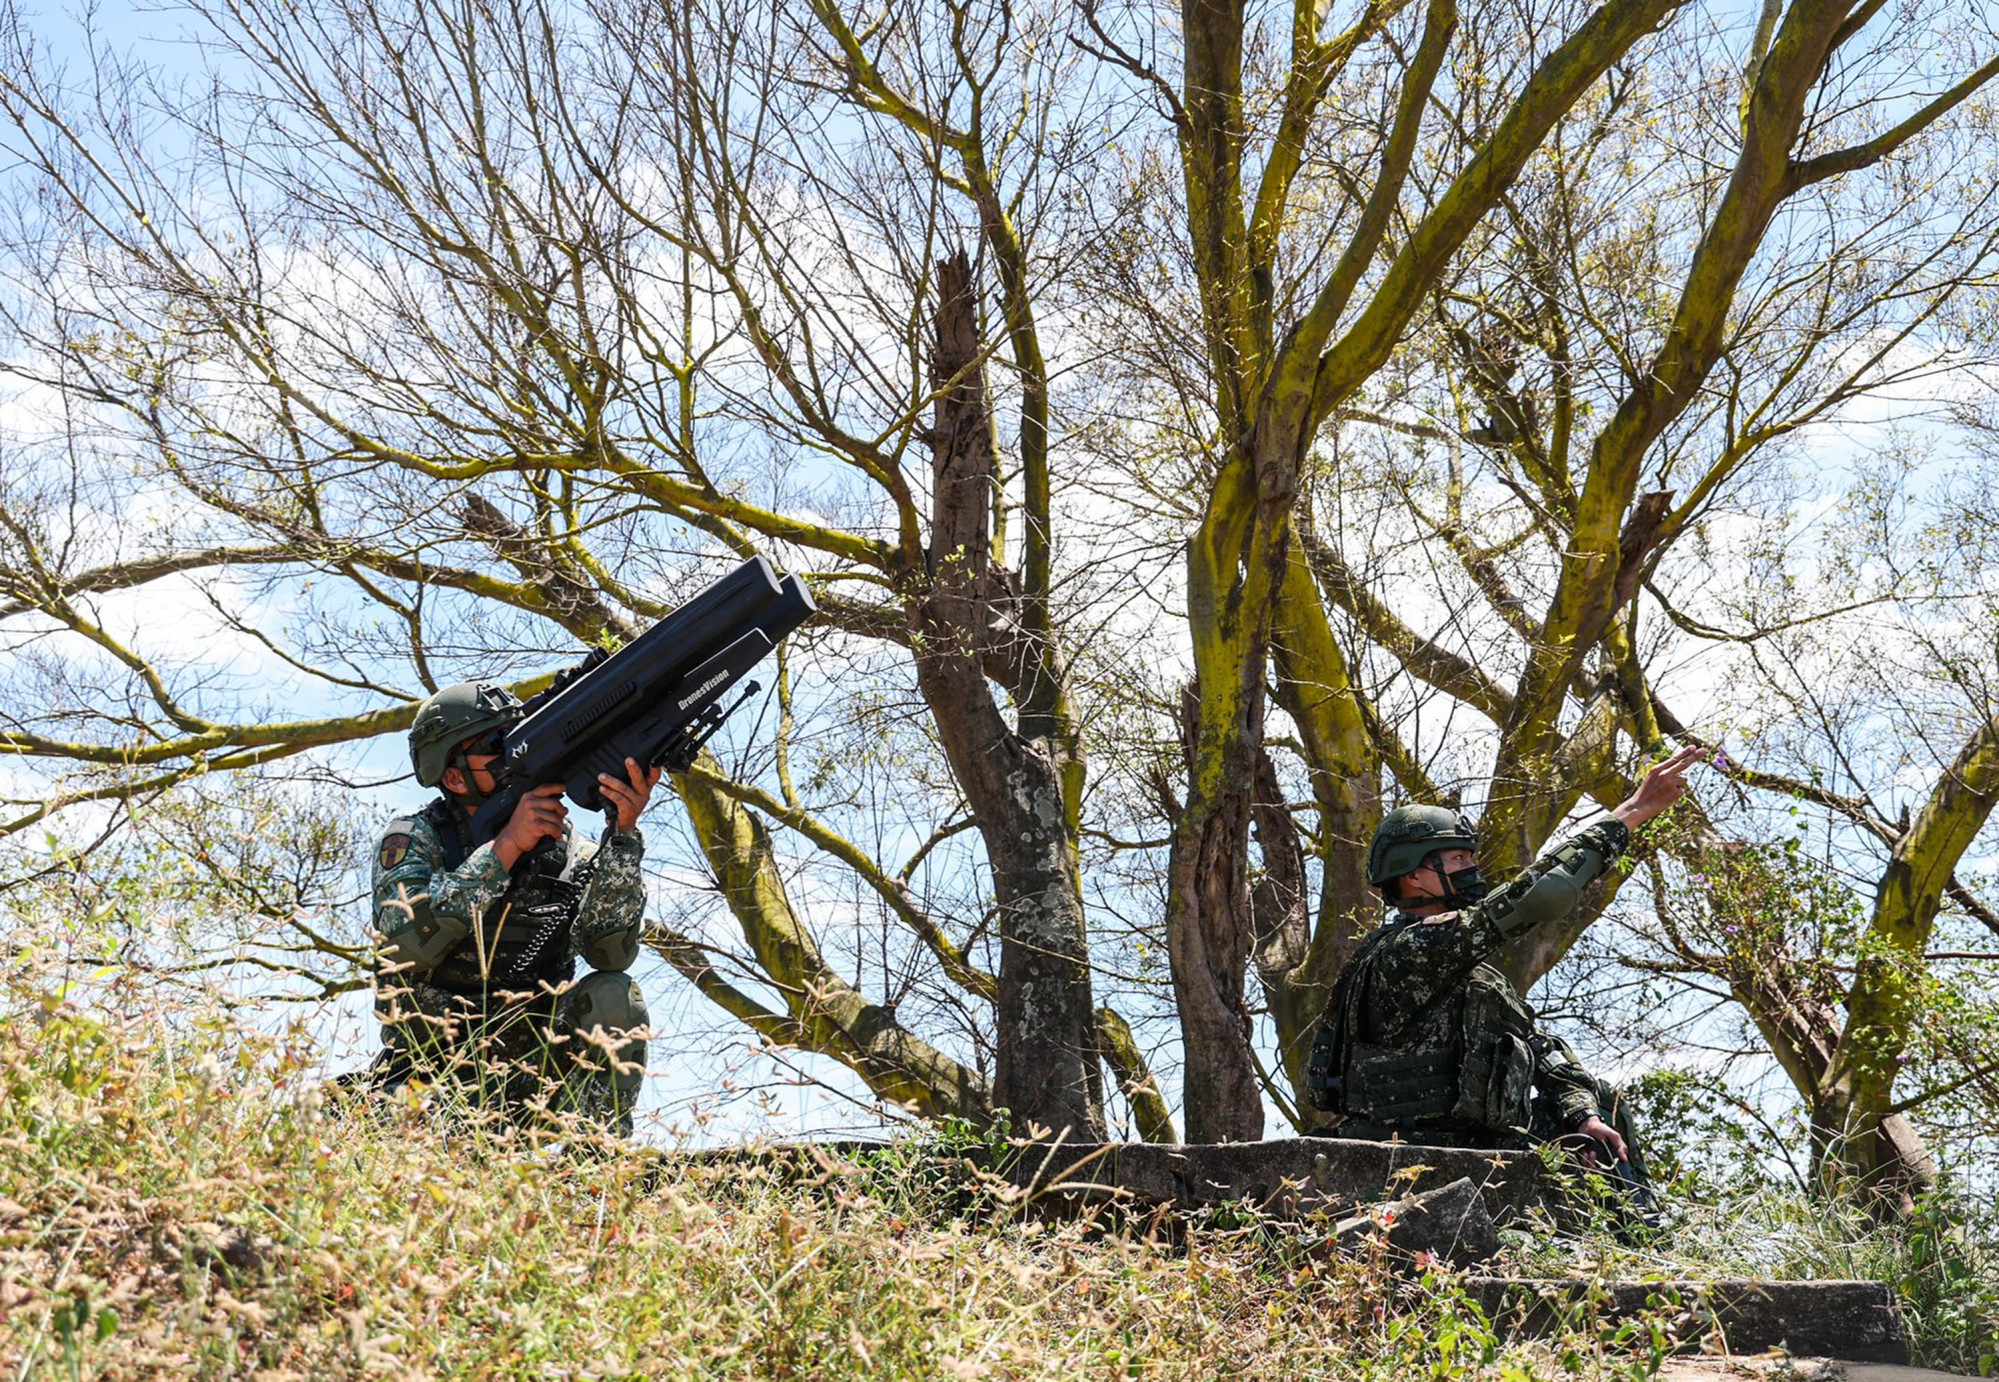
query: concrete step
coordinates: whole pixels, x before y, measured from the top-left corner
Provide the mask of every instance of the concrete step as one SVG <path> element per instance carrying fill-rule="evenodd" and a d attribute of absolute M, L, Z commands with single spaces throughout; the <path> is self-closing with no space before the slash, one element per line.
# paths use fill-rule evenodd
<path fill-rule="evenodd" d="M 1522 1221 L 1558 1200 L 1559 1191 L 1537 1155 L 1323 1138 L 1291 1138 L 1252 1143 L 1173 1145 L 1134 1143 L 1023 1146 L 1009 1174 L 1015 1183 L 1038 1192 L 1086 1197 L 1119 1197 L 1192 1209 L 1239 1201 L 1269 1216 L 1286 1219 L 1348 1212 L 1358 1206 L 1395 1200 L 1470 1179 L 1495 1225 Z"/>
<path fill-rule="evenodd" d="M 1889 1286 L 1872 1281 L 1673 1281 L 1608 1283 L 1576 1280 L 1470 1277 L 1462 1285 L 1496 1323 L 1510 1332 L 1540 1335 L 1592 1321 L 1600 1324 L 1652 1316 L 1682 1349 L 1718 1344 L 1729 1352 L 1745 1354 L 1780 1348 L 1793 1355 L 1904 1365 L 1908 1358 L 1906 1341 Z"/>
<path fill-rule="evenodd" d="M 1674 1358 L 1665 1361 L 1654 1382 L 1972 1382 L 1973 1374 L 1953 1373 L 1905 1365 L 1777 1354 L 1755 1356 L 1736 1355 Z"/>

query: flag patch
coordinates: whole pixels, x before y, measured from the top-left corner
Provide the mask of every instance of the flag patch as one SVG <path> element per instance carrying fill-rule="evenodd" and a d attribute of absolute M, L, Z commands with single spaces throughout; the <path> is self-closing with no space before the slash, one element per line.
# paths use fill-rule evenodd
<path fill-rule="evenodd" d="M 382 843 L 379 856 L 379 867 L 384 870 L 392 868 L 408 855 L 412 841 L 411 835 L 404 833 L 397 833 L 386 837 Z"/>

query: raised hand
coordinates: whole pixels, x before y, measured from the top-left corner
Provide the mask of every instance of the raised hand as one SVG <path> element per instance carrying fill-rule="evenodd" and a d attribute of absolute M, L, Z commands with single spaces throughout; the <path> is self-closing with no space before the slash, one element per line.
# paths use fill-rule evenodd
<path fill-rule="evenodd" d="M 1681 799 L 1687 790 L 1686 774 L 1693 765 L 1707 756 L 1707 749 L 1690 746 L 1682 748 L 1649 770 L 1629 798 L 1611 810 L 1611 814 L 1631 829 L 1635 829 L 1664 812 Z"/>

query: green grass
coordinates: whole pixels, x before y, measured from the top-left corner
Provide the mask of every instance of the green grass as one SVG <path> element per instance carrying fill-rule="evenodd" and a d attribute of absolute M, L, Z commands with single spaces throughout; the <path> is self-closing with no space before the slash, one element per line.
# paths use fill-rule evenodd
<path fill-rule="evenodd" d="M 1999 1371 L 1999 1223 L 1993 1207 L 1959 1199 L 1947 1188 L 1921 1204 L 1911 1221 L 1890 1225 L 1871 1220 L 1858 1208 L 1771 1190 L 1723 1198 L 1719 1203 L 1688 1208 L 1669 1245 L 1674 1258 L 1696 1274 L 1789 1280 L 1842 1278 L 1885 1281 L 1895 1290 L 1914 1361 L 1933 1368 L 1989 1377 Z"/>
<path fill-rule="evenodd" d="M 0 1378 L 246 1378 L 1271 1378 L 1648 1377 L 1661 1344 L 1646 1322 L 1537 1343 L 1506 1344 L 1440 1273 L 1412 1285 L 1377 1260 L 1336 1259 L 1295 1230 L 1264 1224 L 1195 1226 L 1170 1244 L 1100 1225 L 1041 1222 L 1000 1185 L 967 1184 L 921 1144 L 790 1174 L 775 1166 L 702 1166 L 629 1148 L 532 1146 L 519 1132 L 394 1109 L 367 1116 L 329 1106 L 302 1044 L 247 1036 L 222 1021 L 111 1020 L 16 991 L 0 1017 Z"/>

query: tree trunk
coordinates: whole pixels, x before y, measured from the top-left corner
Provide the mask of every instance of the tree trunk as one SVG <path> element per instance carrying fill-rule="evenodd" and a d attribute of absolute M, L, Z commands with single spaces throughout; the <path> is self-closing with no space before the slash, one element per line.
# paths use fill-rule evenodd
<path fill-rule="evenodd" d="M 1011 1109 L 1023 1133 L 1036 1124 L 1074 1140 L 1093 1141 L 1103 1137 L 1102 1086 L 1084 917 L 1074 839 L 1064 815 L 1059 769 L 1038 747 L 1017 741 L 993 748 L 1015 750 L 1005 780 L 1006 805 L 997 811 L 976 802 L 995 878 L 1002 941 L 996 1023 L 998 1042 L 994 1098 L 997 1106 Z"/>
<path fill-rule="evenodd" d="M 1259 753 L 1252 810 L 1254 839 L 1261 857 L 1261 868 L 1253 875 L 1250 896 L 1255 966 L 1279 1040 L 1280 1064 L 1289 1081 L 1294 1108 L 1302 1107 L 1302 1071 L 1312 1031 L 1327 996 L 1305 980 L 1302 971 L 1311 952 L 1312 926 L 1305 851 L 1301 834 L 1285 802 L 1276 770 L 1266 751 Z"/>
<path fill-rule="evenodd" d="M 1578 725 L 1559 745 L 1549 771 L 1524 808 L 1512 814 L 1513 830 L 1511 839 L 1481 839 L 1481 861 L 1497 886 L 1530 864 L 1547 845 L 1562 822 L 1585 795 L 1602 797 L 1610 785 L 1622 783 L 1614 759 L 1619 718 L 1617 697 L 1600 691 L 1585 707 Z M 1604 913 L 1629 875 L 1614 869 L 1596 881 L 1569 915 L 1545 922 L 1507 944 L 1495 963 L 1523 995 L 1565 955 L 1582 933 Z M 1613 802 L 1620 793 L 1613 789 L 1608 794 Z"/>
<path fill-rule="evenodd" d="M 1321 896 L 1307 937 L 1304 917 L 1280 952 L 1263 938 L 1272 933 L 1258 917 L 1258 965 L 1277 1030 L 1280 1059 L 1301 1113 L 1308 1108 L 1304 1079 L 1311 1042 L 1339 972 L 1380 917 L 1380 899 L 1366 883 L 1366 858 L 1381 815 L 1380 790 L 1381 756 L 1369 732 L 1365 710 L 1315 588 L 1303 544 L 1292 552 L 1278 602 L 1272 654 L 1276 699 L 1294 723 L 1306 758 L 1319 819 L 1314 848 L 1321 865 Z M 1276 876 L 1269 835 L 1281 829 L 1278 815 L 1260 814 L 1257 824 L 1267 875 Z"/>
<path fill-rule="evenodd" d="M 1938 1170 L 1913 1126 L 1889 1104 L 1897 1048 L 1882 1050 L 1883 1032 L 1857 1020 L 1854 996 L 1880 984 L 1881 957 L 1865 959 L 1846 999 L 1844 1023 L 1838 1003 L 1820 995 L 1784 945 L 1781 919 L 1792 898 L 1790 863 L 1765 851 L 1718 843 L 1704 822 L 1693 829 L 1682 856 L 1708 878 L 1717 904 L 1735 915 L 1727 953 L 1695 957 L 1677 932 L 1670 932 L 1678 948 L 1727 980 L 1732 994 L 1748 1013 L 1810 1113 L 1813 1174 L 1819 1188 L 1837 1197 L 1857 1200 L 1882 1217 L 1897 1217 L 1912 1208 L 1914 1197 L 1934 1185 Z"/>
<path fill-rule="evenodd" d="M 1255 755 L 1261 743 L 1261 686 L 1239 698 L 1247 722 L 1219 735 L 1199 723 L 1210 703 L 1190 687 L 1183 710 L 1193 790 L 1175 832 L 1169 865 L 1168 950 L 1183 1045 L 1183 1101 L 1187 1140 L 1191 1143 L 1259 1140 L 1264 1132 L 1262 1092 L 1251 1049 L 1252 1026 L 1245 1000 L 1245 981 L 1254 933 L 1247 865 Z"/>
<path fill-rule="evenodd" d="M 939 392 L 934 408 L 932 523 L 927 572 L 911 581 L 910 615 L 919 686 L 934 717 L 944 750 L 976 818 L 994 876 L 1001 950 L 996 1016 L 997 1056 L 993 1104 L 1010 1110 L 1022 1132 L 1034 1125 L 1079 1141 L 1103 1137 L 1103 1098 L 1077 844 L 1081 771 L 1079 737 L 1066 710 L 1066 677 L 1052 647 L 1025 634 L 1017 584 L 991 557 L 991 518 L 998 471 L 994 422 L 984 380 L 977 300 L 968 261 L 961 250 L 941 265 L 933 380 Z M 1020 728 L 1008 726 L 988 678 L 1000 679 L 1020 707 Z"/>
<path fill-rule="evenodd" d="M 1847 1025 L 1814 1099 L 1814 1133 L 1821 1150 L 1822 1178 L 1849 1181 L 1868 1196 L 1898 1210 L 1934 1181 L 1936 1168 L 1915 1161 L 1922 1147 L 1905 1120 L 1892 1111 L 1896 1081 L 1920 1014 L 1925 976 L 1925 956 L 1944 891 L 1961 859 L 1999 804 L 1999 713 L 1974 729 L 1894 848 L 1878 887 L 1875 905 L 1846 1001 Z"/>
<path fill-rule="evenodd" d="M 1886 1114 L 1860 1106 L 1845 1088 L 1828 1091 L 1812 1108 L 1812 1153 L 1814 1174 L 1821 1190 L 1837 1198 L 1855 1201 L 1881 1219 L 1905 1219 L 1914 1212 L 1916 1199 L 1936 1187 L 1938 1167 L 1911 1123 L 1901 1114 Z"/>
<path fill-rule="evenodd" d="M 1219 448 L 1210 498 L 1187 548 L 1188 614 L 1197 689 L 1182 731 L 1188 750 L 1189 792 L 1171 844 L 1166 932 L 1182 1041 L 1186 1137 L 1192 1143 L 1258 1139 L 1263 1131 L 1262 1093 L 1254 1062 L 1244 985 L 1253 939 L 1247 861 L 1253 777 L 1260 740 L 1271 578 L 1267 557 L 1274 542 L 1280 561 L 1291 493 L 1269 491 L 1256 438 L 1257 397 L 1270 367 L 1272 314 L 1254 304 L 1242 179 L 1245 121 L 1242 82 L 1245 12 L 1244 0 L 1182 0 L 1183 47 L 1181 156 L 1190 237 L 1202 305 L 1204 343 L 1213 378 Z"/>

